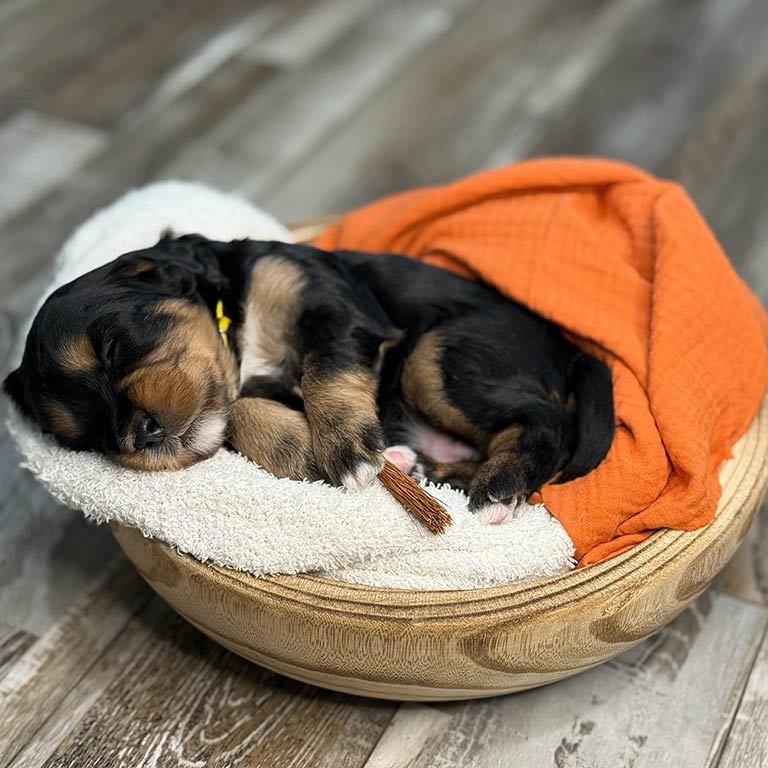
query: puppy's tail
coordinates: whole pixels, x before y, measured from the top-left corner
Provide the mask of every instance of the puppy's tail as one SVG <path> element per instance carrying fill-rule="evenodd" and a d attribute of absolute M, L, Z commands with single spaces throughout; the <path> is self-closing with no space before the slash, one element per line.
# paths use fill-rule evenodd
<path fill-rule="evenodd" d="M 555 483 L 562 483 L 585 475 L 596 467 L 606 455 L 611 445 L 615 430 L 615 422 L 611 374 L 607 365 L 591 355 L 581 354 L 573 362 L 570 373 L 570 382 L 576 405 L 576 445 L 572 456 L 557 478 Z"/>

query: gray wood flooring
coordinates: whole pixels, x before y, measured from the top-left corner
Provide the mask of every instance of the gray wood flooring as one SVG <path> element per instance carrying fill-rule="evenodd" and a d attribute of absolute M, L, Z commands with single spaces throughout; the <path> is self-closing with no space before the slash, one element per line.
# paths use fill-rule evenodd
<path fill-rule="evenodd" d="M 12 366 L 15 340 L 41 289 L 56 249 L 78 222 L 131 187 L 170 176 L 197 179 L 242 193 L 286 220 L 339 211 L 408 186 L 442 182 L 484 167 L 540 153 L 596 153 L 622 158 L 685 183 L 743 276 L 768 303 L 768 4 L 763 0 L 136 0 L 120 4 L 106 0 L 4 0 L 0 13 L 0 376 Z M 20 466 L 4 427 L 0 426 L 0 766 L 226 766 L 425 767 L 489 766 L 754 768 L 768 763 L 768 511 L 764 508 L 739 552 L 716 584 L 670 626 L 620 658 L 555 686 L 484 702 L 401 706 L 324 692 L 261 670 L 222 650 L 169 611 L 144 585 L 118 551 L 109 533 L 56 506 Z"/>

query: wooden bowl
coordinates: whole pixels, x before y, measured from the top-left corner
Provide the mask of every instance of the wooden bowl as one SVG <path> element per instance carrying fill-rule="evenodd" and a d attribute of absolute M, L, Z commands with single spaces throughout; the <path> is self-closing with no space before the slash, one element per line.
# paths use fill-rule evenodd
<path fill-rule="evenodd" d="M 592 667 L 626 650 L 668 623 L 699 595 L 735 552 L 760 504 L 768 478 L 768 400 L 734 451 L 734 457 L 721 468 L 723 491 L 714 522 L 694 532 L 661 531 L 622 555 L 559 577 L 487 589 L 439 592 L 380 588 L 342 583 L 307 575 L 258 578 L 224 568 L 204 564 L 134 530 L 112 524 L 116 540 L 150 586 L 178 612 L 208 636 L 238 654 L 276 672 L 331 689 L 380 698 L 431 700 L 479 698 L 522 690 L 554 681 Z"/>
<path fill-rule="evenodd" d="M 147 582 L 175 610 L 211 638 L 240 655 L 274 671 L 327 688 L 373 697 L 409 700 L 439 700 L 479 698 L 523 690 L 558 680 L 596 665 L 632 647 L 676 617 L 703 590 L 734 554 L 759 506 L 768 480 L 768 398 L 749 429 L 734 448 L 734 458 L 721 467 L 722 495 L 714 522 L 693 532 L 661 531 L 622 555 L 563 576 L 487 589 L 459 591 L 398 590 L 342 583 L 308 575 L 256 578 L 228 569 L 202 563 L 132 529 L 112 524 L 116 540 Z M 293 227 L 298 239 L 309 239 L 319 228 L 315 221 Z"/>

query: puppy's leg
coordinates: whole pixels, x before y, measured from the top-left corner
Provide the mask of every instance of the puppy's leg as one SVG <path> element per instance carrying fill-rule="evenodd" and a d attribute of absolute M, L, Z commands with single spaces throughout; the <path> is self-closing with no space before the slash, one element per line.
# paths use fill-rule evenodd
<path fill-rule="evenodd" d="M 499 503 L 515 505 L 553 476 L 567 456 L 572 417 L 547 395 L 546 387 L 533 376 L 510 365 L 509 370 L 490 345 L 484 350 L 483 338 L 477 335 L 466 339 L 467 320 L 462 318 L 461 325 L 448 323 L 423 335 L 405 362 L 401 379 L 402 392 L 407 404 L 432 425 L 462 439 L 477 448 L 481 455 L 479 461 L 444 462 L 424 460 L 426 474 L 432 481 L 445 482 L 468 491 L 471 509 L 475 511 Z M 492 516 L 499 518 L 498 509 Z"/>
<path fill-rule="evenodd" d="M 309 355 L 305 362 L 302 385 L 305 409 L 312 436 L 312 446 L 316 463 L 322 476 L 333 484 L 358 489 L 369 485 L 381 469 L 383 462 L 381 453 L 386 445 L 377 414 L 375 380 L 371 369 L 360 364 L 353 366 L 330 365 L 319 356 Z"/>
<path fill-rule="evenodd" d="M 476 511 L 490 504 L 504 503 L 516 507 L 543 484 L 552 478 L 557 468 L 554 458 L 562 452 L 561 437 L 558 432 L 536 423 L 525 426 L 515 425 L 501 431 L 493 437 L 487 449 L 488 457 L 479 467 L 469 486 L 470 509 Z"/>
<path fill-rule="evenodd" d="M 228 427 L 228 440 L 234 449 L 274 475 L 298 480 L 319 478 L 313 461 L 310 430 L 304 414 L 275 401 L 258 397 L 245 397 L 236 401 L 231 410 Z"/>
<path fill-rule="evenodd" d="M 423 475 L 433 483 L 449 485 L 453 488 L 464 491 L 468 491 L 473 479 L 481 465 L 480 461 L 471 460 L 452 462 L 439 462 L 424 454 L 420 454 L 420 464 L 423 469 Z"/>
<path fill-rule="evenodd" d="M 299 324 L 302 350 L 301 365 L 301 389 L 312 438 L 313 453 L 320 473 L 331 484 L 357 489 L 371 484 L 383 465 L 382 452 L 386 445 L 377 407 L 378 371 L 382 350 L 401 339 L 402 333 L 392 326 L 376 299 L 363 283 L 357 282 L 349 271 L 332 253 L 308 266 L 311 273 L 303 298 L 304 305 Z"/>

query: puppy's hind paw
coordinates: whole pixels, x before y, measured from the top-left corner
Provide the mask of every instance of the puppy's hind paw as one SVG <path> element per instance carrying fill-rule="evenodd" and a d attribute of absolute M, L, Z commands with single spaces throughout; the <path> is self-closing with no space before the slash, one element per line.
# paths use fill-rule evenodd
<path fill-rule="evenodd" d="M 490 503 L 476 510 L 475 515 L 480 522 L 487 525 L 498 525 L 503 523 L 512 516 L 516 508 L 515 504 L 494 503 Z"/>
<path fill-rule="evenodd" d="M 343 475 L 342 480 L 342 486 L 348 490 L 355 491 L 362 490 L 370 486 L 374 481 L 381 470 L 382 464 L 379 462 L 361 461 L 355 466 L 353 470 Z"/>

